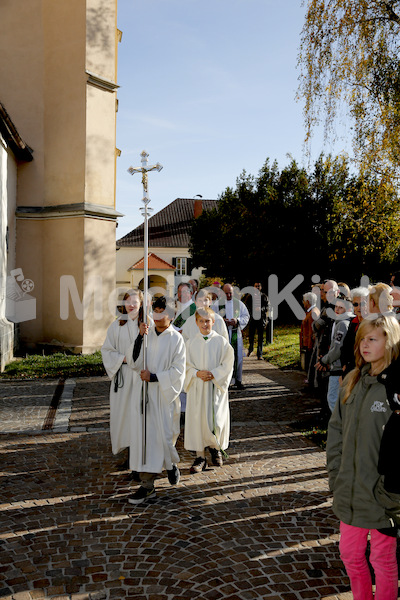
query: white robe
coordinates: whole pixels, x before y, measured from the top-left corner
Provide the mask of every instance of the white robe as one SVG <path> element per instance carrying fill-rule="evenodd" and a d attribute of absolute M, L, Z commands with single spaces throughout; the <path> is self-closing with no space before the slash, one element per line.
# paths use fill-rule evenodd
<path fill-rule="evenodd" d="M 142 425 L 141 402 L 142 381 L 135 383 L 132 407 L 132 423 L 130 453 L 130 469 L 138 472 L 161 473 L 163 469 L 172 469 L 172 463 L 179 463 L 179 457 L 175 447 L 175 443 L 180 431 L 179 421 L 180 417 L 180 408 L 179 395 L 183 387 L 185 372 L 185 346 L 182 336 L 170 326 L 158 336 L 154 327 L 149 328 L 147 351 L 147 367 L 150 372 L 157 375 L 158 382 L 151 382 L 147 384 L 148 392 L 146 450 L 146 462 L 142 463 Z M 139 375 L 143 367 L 143 343 L 140 354 L 132 366 Z"/>
<path fill-rule="evenodd" d="M 228 389 L 231 378 L 234 361 L 234 351 L 227 340 L 212 330 L 206 341 L 200 332 L 187 341 L 186 348 L 187 353 L 185 387 L 187 398 L 184 440 L 184 445 L 187 450 L 203 451 L 206 446 L 224 450 L 229 446 L 230 421 Z M 196 376 L 197 370 L 206 370 L 211 371 L 214 377 L 213 381 L 204 382 Z"/>
<path fill-rule="evenodd" d="M 112 323 L 107 332 L 106 339 L 101 350 L 103 363 L 108 376 L 112 380 L 110 388 L 110 434 L 113 454 L 117 454 L 130 445 L 131 431 L 130 432 L 131 407 L 134 385 L 140 378 L 130 365 L 122 363 L 125 357 L 131 357 L 135 340 L 138 334 L 138 320 L 128 319 L 124 326 L 119 326 L 120 318 Z M 122 372 L 123 386 L 114 391 L 114 378 L 120 367 Z"/>
<path fill-rule="evenodd" d="M 184 338 L 185 342 L 199 333 L 199 329 L 196 323 L 195 315 L 188 318 L 184 325 L 182 329 L 182 334 Z M 229 342 L 229 337 L 227 328 L 223 319 L 219 314 L 215 314 L 215 322 L 212 329 L 217 333 L 221 335 Z"/>
<path fill-rule="evenodd" d="M 247 308 L 243 302 L 239 301 L 239 314 L 235 315 L 234 305 L 234 301 L 230 300 L 225 302 L 226 318 L 230 320 L 236 318 L 238 322 L 237 325 L 237 365 L 236 372 L 233 374 L 232 383 L 238 381 L 242 382 L 243 357 L 244 353 L 242 331 L 248 324 L 250 316 Z M 229 340 L 231 340 L 233 327 L 228 325 Z"/>

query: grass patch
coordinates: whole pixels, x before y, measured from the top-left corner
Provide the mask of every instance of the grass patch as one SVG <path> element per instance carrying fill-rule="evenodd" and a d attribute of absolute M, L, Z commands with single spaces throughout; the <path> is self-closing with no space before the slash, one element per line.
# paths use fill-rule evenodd
<path fill-rule="evenodd" d="M 89 355 L 67 355 L 63 353 L 56 353 L 48 356 L 36 355 L 30 355 L 25 358 L 17 359 L 5 367 L 5 371 L 0 374 L 0 378 L 10 378 L 27 379 L 81 377 L 85 376 L 104 375 L 105 373 L 100 351 Z"/>
<path fill-rule="evenodd" d="M 278 325 L 274 327 L 273 338 L 273 342 L 264 347 L 263 358 L 272 364 L 280 368 L 291 369 L 301 369 L 300 358 L 300 353 L 299 340 L 300 326 L 296 325 Z"/>

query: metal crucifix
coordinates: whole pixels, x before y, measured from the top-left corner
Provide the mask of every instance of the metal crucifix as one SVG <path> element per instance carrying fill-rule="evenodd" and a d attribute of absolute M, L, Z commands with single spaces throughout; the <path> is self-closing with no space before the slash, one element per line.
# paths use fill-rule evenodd
<path fill-rule="evenodd" d="M 144 149 L 141 153 L 141 167 L 131 167 L 127 170 L 131 175 L 138 173 L 142 173 L 143 195 L 142 201 L 145 206 L 139 210 L 144 217 L 144 290 L 143 311 L 144 323 L 148 322 L 147 318 L 148 274 L 148 222 L 149 212 L 153 211 L 149 207 L 150 199 L 148 193 L 148 172 L 155 170 L 161 171 L 163 167 L 160 163 L 152 166 L 148 166 L 148 153 Z M 148 395 L 147 382 L 143 381 L 142 394 L 142 464 L 146 464 L 146 431 Z M 147 336 L 144 336 L 143 354 L 144 358 L 143 368 L 147 370 Z"/>

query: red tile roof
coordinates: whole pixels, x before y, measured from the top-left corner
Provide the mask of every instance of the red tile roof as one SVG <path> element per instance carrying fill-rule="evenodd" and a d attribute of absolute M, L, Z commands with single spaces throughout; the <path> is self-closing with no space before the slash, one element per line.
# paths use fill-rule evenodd
<path fill-rule="evenodd" d="M 175 270 L 175 267 L 162 259 L 155 254 L 149 251 L 148 258 L 148 270 Z M 128 269 L 128 271 L 135 270 L 144 270 L 144 257 L 143 257 Z"/>
<path fill-rule="evenodd" d="M 190 230 L 192 222 L 194 218 L 195 208 L 198 209 L 201 201 L 203 210 L 210 210 L 217 207 L 217 200 L 201 199 L 203 200 L 178 198 L 163 209 L 149 218 L 148 224 L 149 228 L 149 237 L 148 239 L 149 247 L 171 247 L 188 248 L 190 240 Z M 141 225 L 117 241 L 117 247 L 139 247 L 143 246 L 144 240 L 144 224 Z"/>

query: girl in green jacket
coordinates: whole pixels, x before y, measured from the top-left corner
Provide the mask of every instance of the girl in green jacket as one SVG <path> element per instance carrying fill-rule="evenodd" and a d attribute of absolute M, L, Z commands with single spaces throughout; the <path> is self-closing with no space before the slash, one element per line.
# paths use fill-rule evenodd
<path fill-rule="evenodd" d="M 355 346 L 356 368 L 348 374 L 343 383 L 339 398 L 328 426 L 327 455 L 330 488 L 333 492 L 333 510 L 340 520 L 341 537 L 339 547 L 340 553 L 350 580 L 354 600 L 373 600 L 372 582 L 366 556 L 367 539 L 370 535 L 370 561 L 374 569 L 376 588 L 375 600 L 398 600 L 398 572 L 396 556 L 396 526 L 379 500 L 379 490 L 384 484 L 384 478 L 378 472 L 379 453 L 383 431 L 392 413 L 387 398 L 385 387 L 376 377 L 399 355 L 400 327 L 395 317 L 378 315 L 374 320 L 364 319 L 357 332 Z M 391 493 L 391 501 L 400 505 L 400 493 Z"/>

